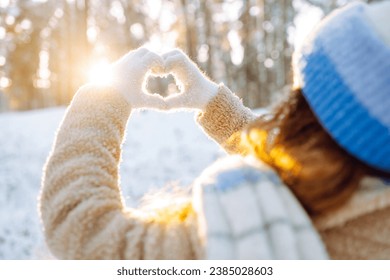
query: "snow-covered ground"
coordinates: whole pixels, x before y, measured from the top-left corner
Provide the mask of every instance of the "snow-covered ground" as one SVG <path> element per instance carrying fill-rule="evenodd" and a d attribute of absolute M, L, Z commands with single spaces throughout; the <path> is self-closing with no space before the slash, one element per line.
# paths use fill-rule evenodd
<path fill-rule="evenodd" d="M 52 144 L 56 130 L 65 112 L 64 107 L 26 112 L 0 113 L 0 259 L 43 259 L 52 258 L 44 242 L 37 207 L 37 199 L 39 192 L 42 169 Z M 219 157 L 223 156 L 224 152 L 202 132 L 195 122 L 193 113 L 186 112 L 166 113 L 145 111 L 134 113 L 129 121 L 126 141 L 123 147 L 123 159 L 121 165 L 121 178 L 123 194 L 129 207 L 134 207 L 145 192 L 171 184 L 187 186 L 201 173 L 203 169 Z"/>

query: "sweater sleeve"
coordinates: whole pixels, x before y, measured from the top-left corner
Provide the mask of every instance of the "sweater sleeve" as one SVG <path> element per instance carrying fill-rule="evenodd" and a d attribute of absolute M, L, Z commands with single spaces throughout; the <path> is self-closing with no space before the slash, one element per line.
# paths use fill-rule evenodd
<path fill-rule="evenodd" d="M 53 149 L 49 157 L 44 170 L 40 200 L 40 212 L 47 244 L 55 256 L 62 259 L 186 259 L 198 257 L 193 247 L 196 242 L 196 229 L 195 220 L 189 206 L 185 205 L 176 211 L 159 218 L 158 214 L 127 209 L 122 198 L 119 182 L 119 165 L 121 154 L 121 144 L 123 140 L 127 121 L 131 112 L 131 108 L 121 95 L 111 88 L 86 85 L 79 90 L 68 109 L 57 134 Z"/>
<path fill-rule="evenodd" d="M 198 124 L 202 127 L 206 134 L 216 141 L 219 144 L 230 154 L 245 154 L 245 150 L 241 145 L 241 132 L 244 127 L 256 118 L 256 115 L 248 108 L 243 105 L 240 99 L 225 86 L 221 84 L 218 91 L 217 95 L 210 101 L 205 110 L 198 115 L 197 120 Z"/>

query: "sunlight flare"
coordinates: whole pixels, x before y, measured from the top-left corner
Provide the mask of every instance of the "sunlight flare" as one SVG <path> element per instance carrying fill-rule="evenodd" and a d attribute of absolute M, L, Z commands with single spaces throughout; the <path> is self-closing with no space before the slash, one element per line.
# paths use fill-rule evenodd
<path fill-rule="evenodd" d="M 110 63 L 105 59 L 103 59 L 95 63 L 90 67 L 88 77 L 88 81 L 92 83 L 101 84 L 108 84 L 112 81 L 113 75 L 110 67 Z"/>

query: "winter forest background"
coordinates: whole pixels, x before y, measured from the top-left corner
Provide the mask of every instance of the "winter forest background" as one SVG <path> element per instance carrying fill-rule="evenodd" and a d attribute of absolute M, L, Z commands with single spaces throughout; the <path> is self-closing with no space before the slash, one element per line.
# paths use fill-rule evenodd
<path fill-rule="evenodd" d="M 265 106 L 274 100 L 286 89 L 291 81 L 290 64 L 292 53 L 319 20 L 335 8 L 351 1 L 344 0 L 193 0 L 98 0 L 0 0 L 0 259 L 52 258 L 44 243 L 37 207 L 42 169 L 54 138 L 55 132 L 76 89 L 85 82 L 99 79 L 106 66 L 130 50 L 144 45 L 157 52 L 164 52 L 174 47 L 181 47 L 215 82 L 223 82 L 239 95 L 247 106 L 254 108 Z M 166 185 L 189 185 L 212 162 L 223 155 L 222 151 L 197 128 L 193 120 L 193 114 L 184 112 L 169 114 L 148 111 L 134 114 L 129 124 L 127 138 L 123 148 L 123 161 L 121 165 L 122 191 L 128 206 L 135 206 L 145 192 Z M 150 80 L 149 91 L 167 94 L 177 91 L 172 78 Z"/>
<path fill-rule="evenodd" d="M 98 73 L 100 69 L 130 50 L 145 44 L 154 51 L 162 52 L 174 47 L 182 47 L 214 80 L 224 82 L 243 98 L 245 104 L 253 108 L 266 105 L 290 82 L 290 62 L 294 46 L 300 42 L 318 20 L 335 8 L 349 1 L 345 0 L 217 0 L 206 1 L 174 0 L 168 1 L 156 0 L 0 0 L 0 110 L 26 110 L 68 104 L 77 88 Z M 173 87 L 166 86 L 168 82 L 160 79 L 153 84 L 162 92 Z"/>

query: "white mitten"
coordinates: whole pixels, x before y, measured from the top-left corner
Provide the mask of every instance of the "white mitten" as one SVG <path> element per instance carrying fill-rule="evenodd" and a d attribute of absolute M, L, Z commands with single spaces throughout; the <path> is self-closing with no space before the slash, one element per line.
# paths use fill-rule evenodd
<path fill-rule="evenodd" d="M 174 108 L 190 108 L 204 110 L 209 102 L 218 92 L 218 85 L 210 80 L 197 66 L 188 56 L 179 49 L 176 49 L 162 55 L 165 66 L 165 72 L 173 74 L 177 80 L 181 93 L 166 98 L 165 100 L 169 109 Z"/>
<path fill-rule="evenodd" d="M 122 94 L 128 102 L 132 108 L 144 108 L 167 109 L 166 103 L 161 95 L 145 93 L 146 91 L 143 87 L 145 77 L 148 71 L 161 72 L 164 67 L 163 64 L 163 59 L 158 55 L 145 48 L 139 48 L 128 53 L 111 65 L 111 70 L 112 76 L 110 84 Z"/>

